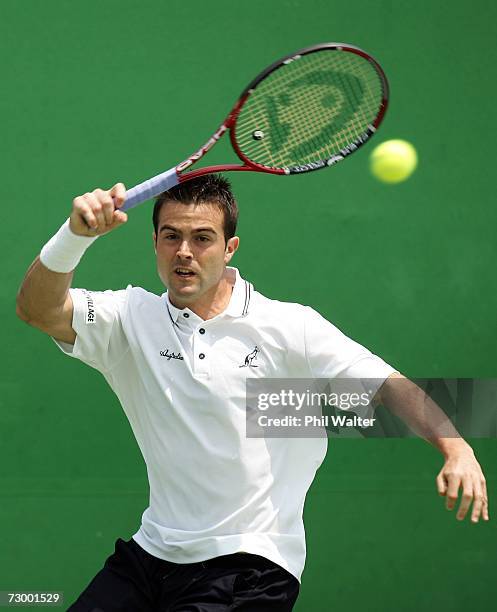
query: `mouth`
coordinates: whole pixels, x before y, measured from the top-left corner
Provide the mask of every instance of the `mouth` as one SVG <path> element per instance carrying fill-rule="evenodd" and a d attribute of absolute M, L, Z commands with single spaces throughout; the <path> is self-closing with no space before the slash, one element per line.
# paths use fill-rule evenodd
<path fill-rule="evenodd" d="M 180 267 L 179 267 L 174 270 L 175 275 L 180 277 L 181 278 L 190 278 L 196 275 L 196 273 L 192 270 L 188 268 Z"/>

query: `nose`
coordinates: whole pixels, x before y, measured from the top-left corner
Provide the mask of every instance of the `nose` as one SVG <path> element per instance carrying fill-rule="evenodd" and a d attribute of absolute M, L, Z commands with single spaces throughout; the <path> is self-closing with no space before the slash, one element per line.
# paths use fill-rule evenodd
<path fill-rule="evenodd" d="M 184 240 L 180 243 L 180 244 L 178 248 L 177 255 L 180 259 L 192 259 L 193 257 L 188 241 Z"/>

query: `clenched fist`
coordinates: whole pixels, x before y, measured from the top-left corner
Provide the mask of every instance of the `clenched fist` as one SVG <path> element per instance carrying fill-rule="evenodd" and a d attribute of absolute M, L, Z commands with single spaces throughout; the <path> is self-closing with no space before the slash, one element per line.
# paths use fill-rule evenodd
<path fill-rule="evenodd" d="M 121 183 L 117 183 L 114 187 L 107 191 L 97 188 L 92 192 L 76 197 L 73 201 L 73 206 L 69 226 L 73 233 L 82 236 L 97 236 L 110 232 L 127 221 L 127 214 L 119 210 L 125 200 L 126 194 L 125 186 Z"/>

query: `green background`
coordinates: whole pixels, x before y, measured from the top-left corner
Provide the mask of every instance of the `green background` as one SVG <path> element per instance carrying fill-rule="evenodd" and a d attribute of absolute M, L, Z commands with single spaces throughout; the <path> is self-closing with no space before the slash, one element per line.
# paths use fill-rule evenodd
<path fill-rule="evenodd" d="M 27 267 L 67 216 L 74 196 L 122 180 L 128 187 L 181 161 L 209 137 L 245 85 L 268 63 L 303 46 L 325 41 L 349 42 L 370 51 L 384 67 L 391 85 L 391 105 L 380 133 L 358 153 L 332 169 L 289 179 L 246 173 L 231 175 L 240 208 L 241 247 L 233 262 L 260 292 L 274 298 L 310 304 L 347 333 L 411 377 L 496 377 L 496 315 L 494 167 L 496 37 L 497 4 L 490 1 L 296 0 L 208 1 L 118 0 L 0 0 L 1 113 L 2 295 L 3 342 L 0 411 L 0 590 L 60 590 L 71 603 L 103 564 L 118 537 L 128 538 L 136 531 L 149 497 L 144 464 L 119 403 L 98 373 L 64 356 L 48 337 L 15 319 L 15 294 Z M 296 611 L 434 609 L 445 611 L 490 609 L 495 607 L 497 550 L 495 519 L 475 525 L 455 520 L 436 493 L 435 478 L 443 463 L 440 453 L 421 440 L 333 439 L 328 455 L 309 494 L 305 511 L 309 555 Z M 74 284 L 92 289 L 121 288 L 130 283 L 161 293 L 151 242 L 150 204 L 132 211 L 128 225 L 95 243 L 78 268 Z M 374 144 L 390 138 L 405 138 L 417 146 L 421 165 L 411 180 L 396 186 L 384 186 L 369 176 L 368 157 Z M 488 480 L 491 519 L 497 491 L 497 441 L 480 439 L 472 442 Z M 225 142 L 214 149 L 210 162 L 225 162 L 230 151 Z"/>

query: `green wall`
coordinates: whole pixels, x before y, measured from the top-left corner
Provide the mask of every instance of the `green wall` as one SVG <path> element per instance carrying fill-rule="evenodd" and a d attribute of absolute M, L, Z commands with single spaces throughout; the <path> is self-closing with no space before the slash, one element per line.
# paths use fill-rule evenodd
<path fill-rule="evenodd" d="M 0 408 L 0 589 L 61 590 L 71 602 L 104 563 L 117 537 L 128 537 L 137 529 L 148 495 L 145 468 L 121 407 L 99 374 L 61 354 L 51 340 L 15 319 L 15 295 L 27 266 L 66 217 L 75 195 L 122 181 L 129 187 L 181 160 L 210 136 L 245 85 L 269 62 L 300 47 L 322 41 L 347 41 L 369 50 L 384 67 L 391 84 L 391 106 L 376 141 L 403 137 L 417 146 L 421 165 L 411 180 L 398 186 L 381 185 L 369 175 L 367 163 L 372 143 L 333 169 L 289 179 L 244 173 L 231 176 L 241 210 L 241 247 L 233 263 L 266 296 L 308 304 L 410 377 L 496 377 L 496 289 L 495 270 L 497 209 L 494 202 L 494 119 L 497 5 L 489 1 L 313 0 L 181 2 L 177 0 L 0 0 L 1 114 L 2 284 L 3 345 Z M 305 512 L 309 554 L 297 611 L 431 609 L 445 611 L 491 608 L 496 594 L 497 539 L 493 507 L 497 491 L 497 441 L 476 439 L 473 444 L 488 479 L 491 522 L 473 525 L 447 513 L 434 485 L 443 457 L 422 440 L 334 440 L 309 496 Z M 94 244 L 76 273 L 76 285 L 93 289 L 120 288 L 130 283 L 161 293 L 151 245 L 150 204 L 131 212 L 129 224 Z M 220 145 L 210 161 L 225 161 L 229 148 Z"/>

